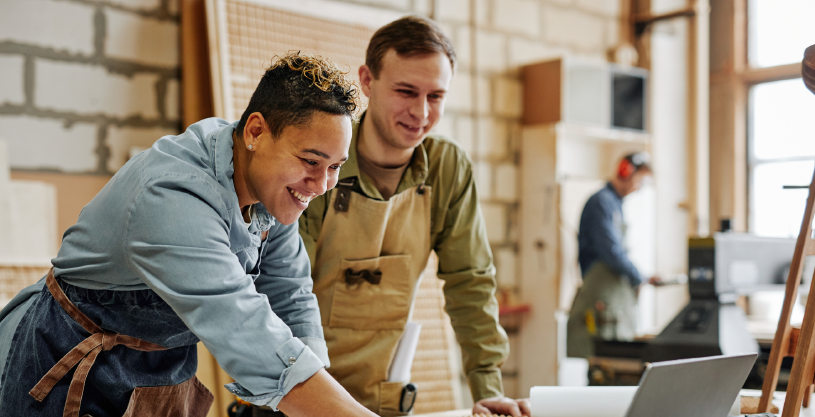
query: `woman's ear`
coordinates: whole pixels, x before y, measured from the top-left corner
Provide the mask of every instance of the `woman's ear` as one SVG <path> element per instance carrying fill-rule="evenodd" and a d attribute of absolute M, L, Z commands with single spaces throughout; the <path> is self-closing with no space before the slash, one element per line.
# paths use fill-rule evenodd
<path fill-rule="evenodd" d="M 261 113 L 257 112 L 252 112 L 248 118 L 243 130 L 243 141 L 248 150 L 252 151 L 258 148 L 259 138 L 268 129 L 266 122 Z"/>

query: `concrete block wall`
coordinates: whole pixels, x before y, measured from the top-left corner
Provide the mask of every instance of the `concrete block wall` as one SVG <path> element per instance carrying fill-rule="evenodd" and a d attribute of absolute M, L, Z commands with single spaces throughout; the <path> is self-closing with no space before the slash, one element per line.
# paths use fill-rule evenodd
<path fill-rule="evenodd" d="M 16 170 L 111 175 L 125 163 L 132 148 L 144 148 L 163 135 L 180 132 L 178 0 L 4 0 L 0 17 L 0 134 L 8 143 L 10 168 Z"/>

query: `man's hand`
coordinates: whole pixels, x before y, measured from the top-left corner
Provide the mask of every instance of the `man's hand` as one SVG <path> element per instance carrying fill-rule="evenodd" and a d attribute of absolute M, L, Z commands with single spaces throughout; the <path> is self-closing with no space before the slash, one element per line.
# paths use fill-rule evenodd
<path fill-rule="evenodd" d="M 519 399 L 515 400 L 505 397 L 492 397 L 494 398 L 483 399 L 474 404 L 472 411 L 473 415 L 484 414 L 490 415 L 493 414 L 499 414 L 516 417 L 531 416 L 531 405 L 529 399 Z"/>
<path fill-rule="evenodd" d="M 665 282 L 658 276 L 653 276 L 649 278 L 648 283 L 654 286 L 660 286 L 665 285 Z"/>

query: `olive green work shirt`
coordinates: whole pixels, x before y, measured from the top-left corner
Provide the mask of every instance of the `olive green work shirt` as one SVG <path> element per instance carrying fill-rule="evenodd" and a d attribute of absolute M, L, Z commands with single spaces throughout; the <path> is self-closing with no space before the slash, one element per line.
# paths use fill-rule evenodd
<path fill-rule="evenodd" d="M 411 161 L 406 169 L 396 190 L 396 195 L 423 182 L 432 188 L 431 201 L 431 244 L 438 257 L 438 277 L 444 281 L 445 308 L 462 349 L 463 365 L 474 401 L 503 395 L 500 367 L 509 353 L 508 339 L 505 332 L 498 322 L 498 306 L 495 294 L 496 287 L 495 270 L 484 221 L 480 208 L 470 159 L 462 149 L 452 141 L 436 135 L 428 135 L 415 150 Z M 299 219 L 300 231 L 313 266 L 315 258 L 316 245 L 328 207 L 329 192 L 312 200 Z M 383 199 L 370 178 L 359 171 L 356 150 L 360 123 L 354 123 L 348 161 L 343 164 L 339 176 L 340 180 L 351 177 L 358 177 L 353 190 L 367 197 L 379 200 Z"/>

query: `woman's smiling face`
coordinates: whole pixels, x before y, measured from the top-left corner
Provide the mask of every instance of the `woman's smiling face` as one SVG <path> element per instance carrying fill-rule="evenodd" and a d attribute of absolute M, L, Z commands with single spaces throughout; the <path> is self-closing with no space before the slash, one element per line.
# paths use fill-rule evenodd
<path fill-rule="evenodd" d="M 246 162 L 246 166 L 242 168 L 247 191 L 252 201 L 259 201 L 280 223 L 288 225 L 296 221 L 311 199 L 323 194 L 337 184 L 340 166 L 347 159 L 352 133 L 350 116 L 331 114 L 315 110 L 307 122 L 299 126 L 286 126 L 277 138 L 273 138 L 268 127 L 260 113 L 254 113 L 250 116 L 245 129 L 254 129 L 260 134 L 248 135 L 244 134 L 245 145 L 253 145 Z"/>

